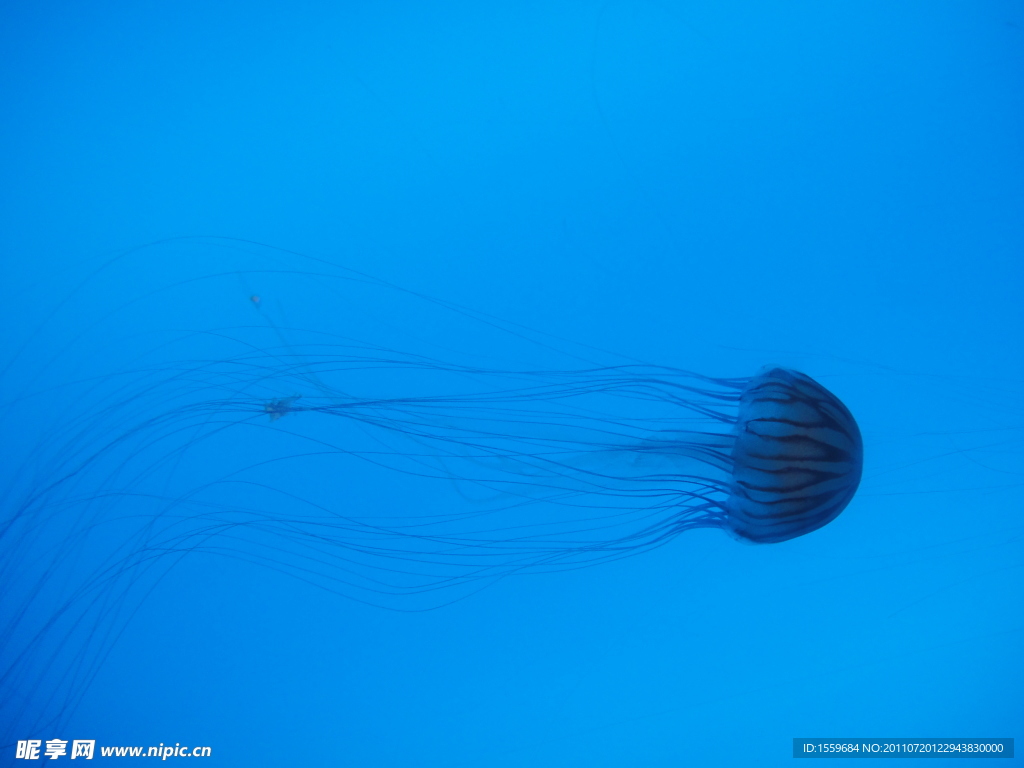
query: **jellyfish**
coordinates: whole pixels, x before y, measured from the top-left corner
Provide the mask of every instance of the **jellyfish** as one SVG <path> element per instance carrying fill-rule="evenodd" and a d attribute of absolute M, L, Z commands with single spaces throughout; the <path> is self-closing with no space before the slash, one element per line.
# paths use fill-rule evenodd
<path fill-rule="evenodd" d="M 333 282 L 346 286 L 345 301 L 325 301 L 342 330 L 283 322 L 274 306 L 249 291 L 261 323 L 231 321 L 154 342 L 153 353 L 126 353 L 123 368 L 71 382 L 60 426 L 30 452 L 23 467 L 49 467 L 45 472 L 13 470 L 5 491 L 0 596 L 0 720 L 11 724 L 4 741 L 35 726 L 61 722 L 81 699 L 133 613 L 160 579 L 184 559 L 202 556 L 228 557 L 265 565 L 353 600 L 399 610 L 431 610 L 505 579 L 588 567 L 662 547 L 689 530 L 717 529 L 744 543 L 774 544 L 802 537 L 832 523 L 851 502 L 860 482 L 864 448 L 855 418 L 837 396 L 807 374 L 775 365 L 743 378 L 715 377 L 642 361 L 609 361 L 509 323 L 327 264 L 295 266 L 294 259 L 283 268 L 247 269 L 246 281 L 295 279 L 320 288 Z M 410 304 L 462 321 L 481 338 L 473 353 L 437 332 L 425 314 L 413 317 Z M 527 355 L 549 356 L 556 364 L 514 365 L 495 361 L 501 346 L 490 333 L 522 343 Z M 402 306 L 402 321 L 370 315 L 382 291 Z M 194 291 L 199 279 L 166 280 L 168 285 Z M 164 306 L 205 307 L 206 302 L 178 300 Z M 232 280 L 240 270 L 224 269 L 210 278 Z M 51 554 L 39 557 L 38 543 L 57 542 Z M 379 292 L 362 302 L 358 291 Z"/>

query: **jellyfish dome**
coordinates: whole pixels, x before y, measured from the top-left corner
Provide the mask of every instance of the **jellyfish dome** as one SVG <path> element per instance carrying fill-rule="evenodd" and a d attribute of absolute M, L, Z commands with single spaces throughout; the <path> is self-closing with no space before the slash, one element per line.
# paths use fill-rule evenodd
<path fill-rule="evenodd" d="M 852 414 L 840 400 L 814 380 L 802 373 L 782 368 L 772 368 L 752 378 L 741 394 L 733 457 L 733 475 L 726 504 L 727 529 L 738 538 L 757 543 L 781 542 L 814 531 L 835 519 L 854 496 L 862 474 L 863 451 L 861 435 Z"/>

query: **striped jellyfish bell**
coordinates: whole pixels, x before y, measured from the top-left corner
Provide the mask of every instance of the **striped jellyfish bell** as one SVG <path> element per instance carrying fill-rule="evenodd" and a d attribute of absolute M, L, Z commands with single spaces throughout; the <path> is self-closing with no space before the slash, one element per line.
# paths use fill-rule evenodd
<path fill-rule="evenodd" d="M 863 452 L 861 434 L 851 413 L 838 398 L 813 379 L 794 370 L 771 368 L 752 378 L 742 394 L 732 461 L 732 478 L 726 505 L 728 530 L 738 538 L 757 543 L 777 543 L 814 531 L 835 519 L 854 496 L 862 474 Z"/>

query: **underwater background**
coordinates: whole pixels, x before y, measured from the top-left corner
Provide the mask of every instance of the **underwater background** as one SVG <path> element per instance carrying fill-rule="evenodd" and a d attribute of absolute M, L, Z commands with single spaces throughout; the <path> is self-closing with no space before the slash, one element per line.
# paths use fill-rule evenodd
<path fill-rule="evenodd" d="M 768 363 L 796 368 L 821 381 L 851 409 L 865 438 L 864 480 L 848 509 L 824 529 L 778 545 L 743 545 L 715 530 L 692 531 L 651 552 L 592 568 L 507 579 L 432 610 L 365 604 L 251 561 L 197 555 L 179 560 L 132 611 L 81 699 L 58 726 L 14 739 L 95 739 L 99 745 L 211 745 L 210 765 L 496 766 L 779 765 L 791 762 L 793 737 L 1020 737 L 1024 714 L 1024 479 L 1024 300 L 1024 9 L 1016 2 L 685 3 L 681 2 L 79 3 L 3 3 L 0 240 L 6 516 L 19 496 L 54 479 L 34 451 L 61 436 L 67 414 L 85 411 L 103 379 L 172 333 L 175 360 L 217 349 L 189 332 L 254 323 L 253 295 L 282 326 L 368 334 L 385 324 L 458 356 L 475 344 L 503 364 L 551 366 L 581 350 L 725 377 L 751 376 Z M 448 493 L 311 463 L 279 479 L 328 504 L 434 510 Z M 206 480 L 202 470 L 254 450 L 242 433 L 198 446 L 173 477 L 177 494 Z M 309 257 L 399 286 L 378 294 L 319 290 Z M 486 313 L 511 334 L 455 311 L 423 317 L 421 296 Z M 31 605 L 42 617 L 60 607 L 47 592 Z M 32 547 L 56 546 L 49 530 Z"/>

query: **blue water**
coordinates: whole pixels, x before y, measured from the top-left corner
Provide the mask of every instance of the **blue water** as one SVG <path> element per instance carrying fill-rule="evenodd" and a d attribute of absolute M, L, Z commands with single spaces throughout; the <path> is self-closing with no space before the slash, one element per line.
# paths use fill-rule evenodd
<path fill-rule="evenodd" d="M 224 341 L 198 332 L 236 327 L 265 350 L 324 332 L 384 342 L 450 359 L 543 369 L 594 359 L 643 361 L 718 376 L 750 376 L 765 364 L 789 365 L 822 381 L 850 407 L 865 437 L 865 477 L 851 506 L 825 529 L 779 545 L 745 546 L 716 531 L 694 531 L 644 555 L 576 571 L 509 578 L 434 611 L 356 603 L 349 589 L 322 589 L 266 563 L 197 554 L 180 560 L 119 615 L 81 625 L 83 635 L 118 634 L 75 707 L 26 692 L 29 707 L 59 720 L 15 739 L 95 739 L 98 745 L 211 745 L 210 765 L 506 766 L 789 765 L 794 737 L 1024 737 L 1022 450 L 1024 375 L 1024 16 L 1018 3 L 580 3 L 37 3 L 3 6 L 0 236 L 5 420 L 4 513 L 57 477 L 61 451 L 90 450 L 150 414 L 154 401 L 117 389 L 116 373 L 152 363 L 165 379 L 181 360 L 215 359 Z M 47 552 L 60 555 L 51 588 L 21 594 L 37 618 L 57 614 L 75 556 L 87 563 L 126 540 L 134 501 L 97 499 L 59 509 L 35 538 L 0 541 L 5 561 L 43 569 Z M 457 479 L 438 487 L 313 458 L 269 470 L 264 480 L 332 507 L 431 513 L 470 503 Z M 285 429 L 307 429 L 301 413 L 261 427 L 260 438 L 230 429 L 154 479 L 117 478 L 118 487 L 163 483 L 173 496 L 275 451 L 296 454 Z M 91 516 L 106 520 L 81 552 L 60 534 Z M 25 674 L 93 657 L 70 641 Z M 339 277 L 349 268 L 396 286 L 375 293 Z"/>

